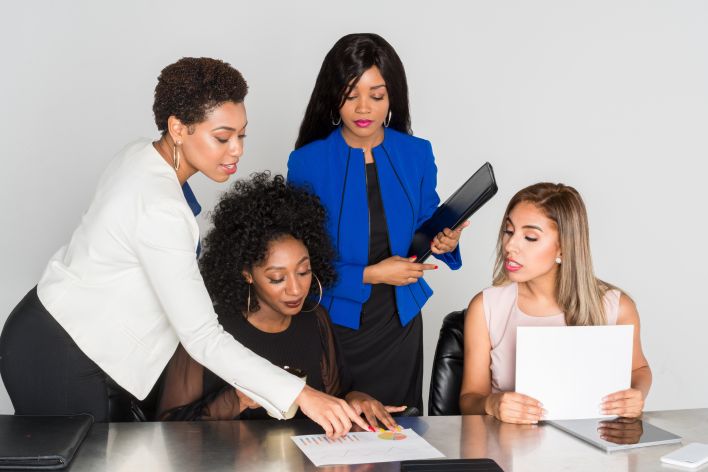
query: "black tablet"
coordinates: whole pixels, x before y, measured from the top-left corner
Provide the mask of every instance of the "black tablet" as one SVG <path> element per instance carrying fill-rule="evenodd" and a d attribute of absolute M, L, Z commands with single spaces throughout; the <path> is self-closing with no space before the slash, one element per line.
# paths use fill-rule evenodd
<path fill-rule="evenodd" d="M 498 189 L 491 164 L 487 162 L 474 173 L 469 179 L 442 204 L 436 210 L 432 216 L 422 224 L 415 234 L 409 250 L 408 257 L 417 256 L 416 262 L 423 262 L 431 253 L 431 243 L 434 237 L 445 228 L 456 229 L 474 213 L 495 195 Z"/>
<path fill-rule="evenodd" d="M 504 472 L 494 460 L 486 458 L 477 458 L 473 459 L 449 459 L 427 460 L 417 460 L 401 461 L 400 466 L 401 472 Z"/>

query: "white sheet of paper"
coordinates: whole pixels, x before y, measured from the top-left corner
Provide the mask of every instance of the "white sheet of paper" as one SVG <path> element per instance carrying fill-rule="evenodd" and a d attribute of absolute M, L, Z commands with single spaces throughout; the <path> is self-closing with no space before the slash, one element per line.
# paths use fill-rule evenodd
<path fill-rule="evenodd" d="M 630 387 L 634 327 L 630 325 L 613 326 L 533 327 L 517 327 L 516 368 L 516 392 L 530 396 L 541 402 L 548 413 L 544 419 L 554 420 L 608 417 L 600 412 L 601 401 L 604 396 Z"/>
<path fill-rule="evenodd" d="M 317 467 L 328 465 L 374 463 L 421 459 L 441 458 L 446 457 L 411 429 L 404 429 L 394 435 L 392 433 L 352 432 L 336 440 L 328 439 L 325 434 L 312 435 L 290 436 L 295 443 L 312 462 Z M 396 439 L 384 439 L 393 435 Z"/>

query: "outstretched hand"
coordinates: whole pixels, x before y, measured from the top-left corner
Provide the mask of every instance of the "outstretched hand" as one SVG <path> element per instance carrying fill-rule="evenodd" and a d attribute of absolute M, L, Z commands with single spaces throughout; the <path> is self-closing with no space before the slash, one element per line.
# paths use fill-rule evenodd
<path fill-rule="evenodd" d="M 363 420 L 347 402 L 314 389 L 306 385 L 298 396 L 295 401 L 298 405 L 303 413 L 322 427 L 328 437 L 336 438 L 348 433 L 352 426 L 352 422 L 358 425 L 364 430 L 373 431 L 373 428 Z"/>
<path fill-rule="evenodd" d="M 398 426 L 390 413 L 397 413 L 405 410 L 407 406 L 385 406 L 379 401 L 364 392 L 353 391 L 346 395 L 346 399 L 349 404 L 359 415 L 363 414 L 370 425 L 377 429 L 379 426 L 377 419 L 382 422 L 388 430 L 395 430 Z"/>

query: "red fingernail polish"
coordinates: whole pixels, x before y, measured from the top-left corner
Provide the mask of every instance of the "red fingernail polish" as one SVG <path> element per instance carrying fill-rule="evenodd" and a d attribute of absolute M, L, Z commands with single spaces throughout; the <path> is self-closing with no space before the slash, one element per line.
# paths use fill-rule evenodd
<path fill-rule="evenodd" d="M 438 266 L 436 265 L 435 264 L 434 269 L 438 269 Z"/>
<path fill-rule="evenodd" d="M 412 260 L 416 260 L 417 258 L 417 256 L 415 255 L 411 257 Z"/>
<path fill-rule="evenodd" d="M 375 430 L 372 426 L 368 425 L 370 426 L 368 427 L 371 432 L 375 432 Z"/>

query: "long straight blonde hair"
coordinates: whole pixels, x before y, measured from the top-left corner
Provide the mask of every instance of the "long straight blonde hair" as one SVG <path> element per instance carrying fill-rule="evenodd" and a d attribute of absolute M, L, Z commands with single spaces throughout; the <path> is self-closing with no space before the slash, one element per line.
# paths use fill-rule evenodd
<path fill-rule="evenodd" d="M 555 223 L 558 233 L 562 262 L 557 273 L 555 288 L 556 301 L 564 312 L 566 324 L 572 326 L 603 325 L 607 323 L 603 300 L 606 291 L 615 287 L 596 278 L 593 269 L 589 239 L 589 227 L 586 209 L 580 194 L 572 187 L 562 184 L 538 183 L 521 190 L 513 196 L 506 209 L 499 233 L 493 282 L 495 286 L 507 284 L 509 280 L 504 266 L 505 260 L 503 237 L 509 215 L 516 205 L 523 202 L 533 204 Z"/>

